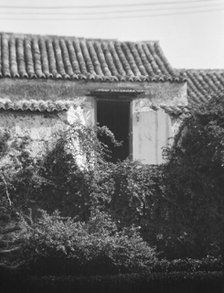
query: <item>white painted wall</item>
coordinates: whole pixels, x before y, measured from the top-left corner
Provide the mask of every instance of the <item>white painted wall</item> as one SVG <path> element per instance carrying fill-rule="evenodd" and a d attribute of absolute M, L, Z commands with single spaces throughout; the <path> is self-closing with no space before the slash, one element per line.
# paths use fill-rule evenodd
<path fill-rule="evenodd" d="M 94 121 L 94 102 L 93 98 L 88 98 L 84 97 L 82 98 L 77 98 L 77 105 L 74 104 L 66 111 L 50 113 L 46 112 L 30 111 L 22 111 L 4 110 L 0 111 L 0 133 L 9 132 L 11 136 L 10 141 L 12 142 L 19 139 L 23 139 L 25 137 L 30 137 L 30 143 L 28 147 L 32 156 L 40 156 L 48 150 L 51 149 L 61 132 L 63 132 L 70 126 L 77 121 L 80 121 L 87 125 L 93 125 Z"/>
<path fill-rule="evenodd" d="M 170 116 L 163 112 L 152 112 L 151 105 L 153 104 L 158 106 L 162 104 L 168 106 L 187 105 L 187 87 L 186 83 L 174 83 L 166 82 L 162 83 L 154 82 L 147 82 L 141 83 L 137 82 L 103 83 L 98 82 L 47 80 L 38 80 L 0 79 L 0 98 L 4 99 L 8 99 L 14 102 L 20 102 L 25 99 L 26 100 L 44 101 L 49 100 L 54 102 L 67 101 L 73 101 L 75 106 L 66 112 L 50 113 L 22 111 L 0 111 L 0 132 L 6 128 L 10 129 L 11 134 L 16 137 L 28 135 L 32 140 L 32 145 L 31 149 L 34 154 L 40 154 L 45 146 L 50 147 L 58 130 L 72 124 L 79 115 L 75 108 L 80 107 L 84 120 L 89 125 L 96 123 L 95 110 L 95 98 L 91 96 L 93 91 L 97 89 L 115 89 L 120 90 L 130 89 L 143 91 L 141 99 L 135 99 L 132 104 L 132 151 L 133 159 L 141 161 L 142 163 L 155 164 L 162 162 L 161 147 L 166 143 L 169 136 L 172 136 Z"/>

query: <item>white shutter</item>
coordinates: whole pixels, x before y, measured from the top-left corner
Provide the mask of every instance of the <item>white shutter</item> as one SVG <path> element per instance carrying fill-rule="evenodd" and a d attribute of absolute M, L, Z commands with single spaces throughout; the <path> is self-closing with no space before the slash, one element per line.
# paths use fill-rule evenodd
<path fill-rule="evenodd" d="M 138 100 L 134 100 L 132 104 L 132 154 L 133 160 L 137 160 L 142 163 L 149 164 L 159 164 L 163 162 L 162 155 L 162 148 L 167 145 L 169 137 L 172 137 L 171 121 L 170 116 L 161 109 L 157 110 L 154 110 L 148 105 L 144 102 L 142 103 Z"/>

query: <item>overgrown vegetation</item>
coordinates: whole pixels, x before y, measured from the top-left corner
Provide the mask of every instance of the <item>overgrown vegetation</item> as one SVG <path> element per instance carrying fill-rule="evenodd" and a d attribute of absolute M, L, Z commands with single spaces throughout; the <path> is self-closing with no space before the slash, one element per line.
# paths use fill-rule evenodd
<path fill-rule="evenodd" d="M 212 265 L 217 259 L 221 263 L 219 256 L 223 253 L 224 225 L 224 182 L 224 98 L 215 98 L 199 109 L 195 109 L 182 125 L 183 133 L 173 146 L 166 150 L 167 163 L 160 166 L 150 166 L 128 161 L 113 164 L 107 162 L 108 149 L 98 141 L 97 130 L 80 125 L 76 125 L 61 137 L 53 149 L 41 160 L 36 160 L 31 157 L 26 146 L 28 141 L 17 141 L 12 144 L 9 136 L 5 133 L 1 139 L 0 193 L 2 206 L 10 205 L 18 212 L 22 212 L 25 219 L 32 209 L 32 223 L 27 220 L 26 232 L 23 236 L 24 245 L 23 249 L 33 262 L 37 259 L 41 260 L 38 265 L 43 265 L 46 260 L 52 263 L 51 268 L 55 269 L 54 261 L 59 262 L 62 270 L 62 263 L 70 263 L 66 267 L 72 271 L 86 273 L 96 268 L 100 273 L 99 263 L 105 262 L 109 272 L 130 271 L 134 268 L 145 268 L 155 257 L 154 246 L 157 250 L 159 259 L 171 259 L 171 263 L 158 266 L 172 271 L 172 259 L 184 259 L 188 258 L 206 259 L 207 255 L 214 257 L 207 262 Z M 116 144 L 114 136 L 105 128 L 98 128 L 98 134 L 106 132 Z M 101 217 L 101 226 L 93 227 L 94 223 L 93 218 Z M 76 266 L 78 258 L 83 261 L 83 268 Z M 38 209 L 46 210 L 41 218 Z M 111 223 L 102 231 L 98 228 Z M 60 216 L 54 213 L 55 209 L 60 211 Z M 186 265 L 179 260 L 179 267 Z M 98 215 L 93 216 L 93 211 L 98 211 Z M 65 245 L 63 238 L 69 243 Z M 52 256 L 58 256 L 56 261 Z M 124 255 L 119 251 L 126 251 Z M 136 262 L 138 257 L 141 263 Z"/>
<path fill-rule="evenodd" d="M 170 227 L 173 227 L 174 235 L 182 232 L 182 238 L 184 241 L 186 249 L 186 253 L 200 257 L 210 254 L 218 254 L 223 253 L 224 241 L 224 192 L 224 101 L 223 97 L 213 99 L 208 103 L 193 111 L 190 117 L 185 120 L 183 127 L 183 135 L 173 148 L 169 149 L 167 154 L 168 158 L 168 163 L 165 167 L 166 178 L 165 183 L 168 197 L 175 203 L 176 207 L 172 209 L 170 216 Z"/>
<path fill-rule="evenodd" d="M 28 259 L 25 265 L 33 274 L 50 275 L 85 275 L 114 274 L 116 273 L 149 271 L 156 260 L 156 255 L 155 250 L 149 247 L 147 243 L 142 240 L 136 228 L 118 230 L 116 225 L 106 213 L 95 210 L 91 214 L 89 220 L 86 222 L 75 221 L 74 219 L 61 217 L 57 211 L 50 215 L 43 211 L 41 212 L 41 216 L 37 221 L 33 222 L 30 218 L 30 224 L 27 220 L 24 223 L 26 227 L 22 236 L 23 240 L 23 252 L 22 259 Z"/>

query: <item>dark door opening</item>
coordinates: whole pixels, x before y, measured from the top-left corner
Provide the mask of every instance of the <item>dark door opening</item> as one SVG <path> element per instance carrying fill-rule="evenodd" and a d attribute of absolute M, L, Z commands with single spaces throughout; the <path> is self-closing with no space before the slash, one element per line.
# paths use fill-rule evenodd
<path fill-rule="evenodd" d="M 118 141 L 122 141 L 122 146 L 114 146 L 110 139 L 105 134 L 101 139 L 102 142 L 107 144 L 111 153 L 108 161 L 115 162 L 119 160 L 125 160 L 129 155 L 129 131 L 130 109 L 130 102 L 126 101 L 111 101 L 99 100 L 97 103 L 97 121 L 100 126 L 107 126 L 113 133 Z"/>

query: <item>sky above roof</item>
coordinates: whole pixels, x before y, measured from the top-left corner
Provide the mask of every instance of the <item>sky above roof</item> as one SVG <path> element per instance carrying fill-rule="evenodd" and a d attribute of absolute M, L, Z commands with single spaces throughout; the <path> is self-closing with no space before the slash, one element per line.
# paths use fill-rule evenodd
<path fill-rule="evenodd" d="M 87 0 L 42 0 L 0 0 L 0 30 L 7 32 L 42 34 L 68 35 L 77 37 L 100 38 L 104 38 L 135 41 L 148 40 L 159 40 L 161 46 L 166 56 L 173 67 L 180 68 L 224 68 L 224 0 L 151 0 L 97 0 L 93 1 Z"/>

